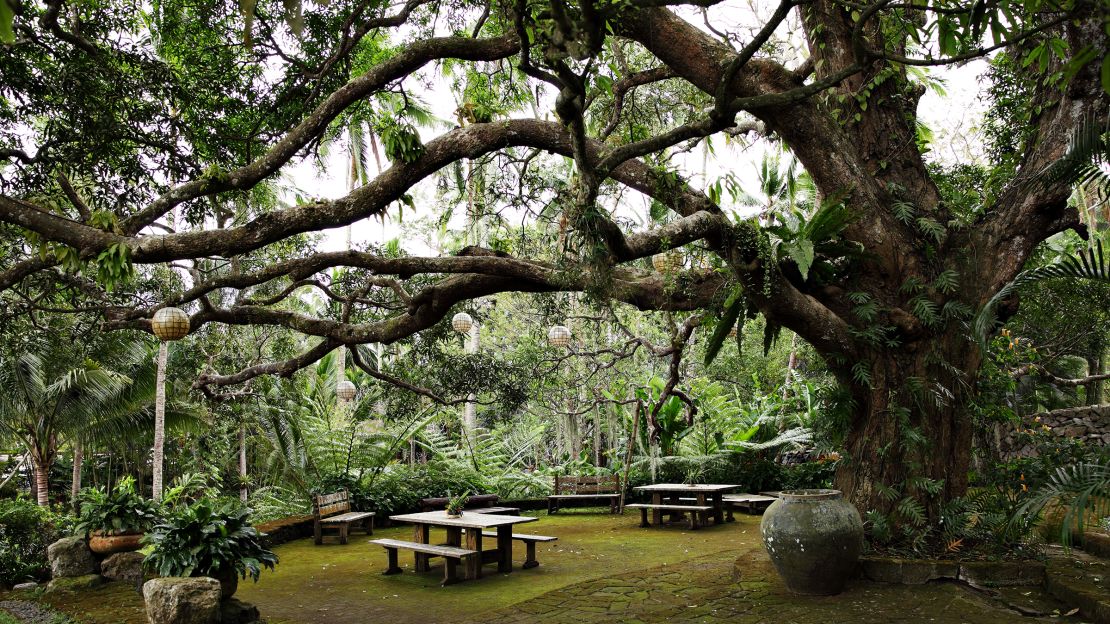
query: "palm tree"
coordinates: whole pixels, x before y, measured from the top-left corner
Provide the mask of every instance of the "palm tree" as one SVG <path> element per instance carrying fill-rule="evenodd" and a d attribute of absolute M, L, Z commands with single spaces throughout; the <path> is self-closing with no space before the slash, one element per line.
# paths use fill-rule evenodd
<path fill-rule="evenodd" d="M 44 507 L 49 504 L 49 472 L 63 446 L 71 443 L 74 453 L 74 488 L 80 488 L 81 459 L 84 449 L 113 438 L 135 435 L 153 420 L 156 370 L 149 349 L 141 343 L 126 342 L 110 346 L 101 359 L 117 362 L 117 370 L 110 370 L 92 359 L 85 359 L 73 366 L 73 353 L 66 349 L 46 348 L 17 355 L 0 356 L 0 387 L 7 389 L 0 397 L 0 431 L 19 441 L 25 448 L 32 462 L 37 502 Z M 199 413 L 194 407 L 173 401 L 166 417 L 175 426 L 197 419 Z"/>
<path fill-rule="evenodd" d="M 67 369 L 58 370 L 44 361 L 38 354 L 27 352 L 16 357 L 0 358 L 0 384 L 6 391 L 0 395 L 0 428 L 21 442 L 25 447 L 32 463 L 38 505 L 49 505 L 49 472 L 64 441 L 89 423 L 101 417 L 100 411 L 128 385 L 126 376 L 105 369 L 89 359 Z"/>

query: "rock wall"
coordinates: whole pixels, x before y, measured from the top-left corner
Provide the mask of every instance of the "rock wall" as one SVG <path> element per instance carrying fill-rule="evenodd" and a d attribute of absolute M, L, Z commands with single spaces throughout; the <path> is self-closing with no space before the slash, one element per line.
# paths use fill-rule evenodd
<path fill-rule="evenodd" d="M 1021 438 L 1020 431 L 1029 429 L 1047 431 L 1059 436 L 1083 441 L 1087 444 L 1098 446 L 1110 446 L 1110 405 L 1099 405 L 1063 409 L 1025 416 L 1021 427 L 1005 425 L 997 432 L 1002 459 L 1036 456 L 1036 452 L 1033 447 Z"/>

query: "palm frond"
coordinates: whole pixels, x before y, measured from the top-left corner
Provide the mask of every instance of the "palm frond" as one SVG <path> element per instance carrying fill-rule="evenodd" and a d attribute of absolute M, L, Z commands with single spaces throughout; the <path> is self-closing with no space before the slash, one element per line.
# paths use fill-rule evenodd
<path fill-rule="evenodd" d="M 974 321 L 974 334 L 980 345 L 985 345 L 995 320 L 995 311 L 999 303 L 1024 285 L 1041 280 L 1065 278 L 1072 279 L 1085 279 L 1110 282 L 1110 267 L 1105 256 L 1101 239 L 1098 239 L 1094 248 L 1090 248 L 1076 255 L 1052 264 L 1023 271 L 1013 280 L 996 293 L 983 307 Z"/>

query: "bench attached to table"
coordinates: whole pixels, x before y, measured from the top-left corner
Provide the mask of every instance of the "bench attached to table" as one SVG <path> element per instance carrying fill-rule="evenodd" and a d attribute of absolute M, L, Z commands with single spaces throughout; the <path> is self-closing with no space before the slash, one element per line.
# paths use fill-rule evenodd
<path fill-rule="evenodd" d="M 515 541 L 522 541 L 526 546 L 526 559 L 522 566 L 523 570 L 535 567 L 539 565 L 535 555 L 536 549 L 536 543 L 557 541 L 558 537 L 550 536 L 519 534 L 514 533 L 511 538 Z M 483 532 L 483 536 L 497 538 L 497 532 Z"/>
<path fill-rule="evenodd" d="M 555 475 L 553 494 L 548 497 L 548 514 L 555 514 L 560 508 L 560 503 L 564 501 L 573 501 L 605 499 L 609 500 L 610 513 L 619 513 L 619 508 L 621 492 L 621 484 L 619 475 L 601 476 L 565 476 Z"/>
<path fill-rule="evenodd" d="M 388 558 L 388 567 L 382 574 L 389 575 L 399 574 L 403 572 L 398 563 L 398 549 L 410 550 L 427 555 L 442 557 L 444 561 L 444 579 L 441 585 L 447 585 L 456 583 L 460 580 L 457 573 L 458 565 L 477 555 L 477 551 L 452 546 L 425 544 L 400 540 L 388 539 L 370 540 L 370 543 L 381 545 L 386 549 Z"/>
<path fill-rule="evenodd" d="M 647 514 L 649 510 L 658 510 L 680 514 L 689 513 L 689 528 L 696 531 L 700 526 L 708 524 L 708 514 L 715 509 L 711 506 L 686 505 L 664 504 L 628 504 L 624 507 L 629 508 L 639 509 L 641 513 L 641 527 L 646 527 L 650 526 Z"/>
<path fill-rule="evenodd" d="M 761 513 L 777 499 L 776 497 L 759 494 L 752 494 L 742 493 L 724 495 L 722 501 L 726 507 L 727 516 L 726 521 L 734 521 L 733 513 L 733 509 L 742 508 L 747 514 Z"/>
<path fill-rule="evenodd" d="M 322 544 L 323 532 L 324 528 L 337 530 L 340 544 L 348 544 L 348 535 L 353 525 L 359 526 L 369 535 L 373 535 L 373 512 L 359 512 L 351 511 L 350 498 L 349 492 L 345 489 L 331 494 L 313 496 L 314 540 L 316 545 Z"/>

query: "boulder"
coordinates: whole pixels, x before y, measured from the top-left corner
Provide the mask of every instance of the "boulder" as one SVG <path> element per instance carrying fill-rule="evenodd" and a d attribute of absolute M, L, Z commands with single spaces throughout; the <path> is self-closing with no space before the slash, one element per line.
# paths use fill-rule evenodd
<path fill-rule="evenodd" d="M 67 592 L 82 591 L 92 589 L 104 583 L 104 578 L 97 574 L 88 574 L 86 575 L 56 578 L 50 581 L 45 589 L 47 593 Z"/>
<path fill-rule="evenodd" d="M 101 574 L 109 580 L 118 581 L 125 581 L 136 583 L 143 577 L 143 570 L 142 566 L 144 557 L 141 553 L 132 551 L 113 554 L 101 561 Z"/>
<path fill-rule="evenodd" d="M 79 537 L 68 537 L 59 540 L 48 547 L 48 556 L 53 578 L 77 577 L 97 573 L 97 562 L 84 539 Z"/>
<path fill-rule="evenodd" d="M 32 590 L 38 588 L 38 583 L 34 582 L 26 582 L 17 584 L 12 587 L 13 590 Z"/>
<path fill-rule="evenodd" d="M 229 598 L 221 603 L 221 624 L 254 624 L 261 621 L 259 611 L 256 606 L 239 600 L 235 598 Z"/>
<path fill-rule="evenodd" d="M 214 579 L 205 577 L 190 578 L 176 577 L 151 579 L 142 586 L 148 624 L 213 624 L 220 621 L 220 606 L 221 590 L 219 582 Z"/>

